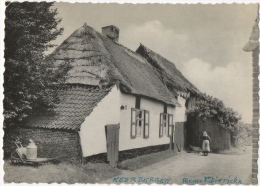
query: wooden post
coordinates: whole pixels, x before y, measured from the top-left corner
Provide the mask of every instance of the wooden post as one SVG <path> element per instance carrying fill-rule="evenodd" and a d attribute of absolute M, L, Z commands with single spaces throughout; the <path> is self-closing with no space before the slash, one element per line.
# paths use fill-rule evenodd
<path fill-rule="evenodd" d="M 84 162 L 83 154 L 81 141 L 79 132 L 78 130 L 77 137 L 78 141 L 77 139 L 79 145 L 80 157 L 80 163 L 83 164 Z"/>
<path fill-rule="evenodd" d="M 174 148 L 173 149 L 174 145 L 173 143 L 174 131 L 174 126 L 173 124 L 171 128 L 172 132 L 171 130 L 170 141 L 170 148 L 168 149 L 173 150 Z"/>

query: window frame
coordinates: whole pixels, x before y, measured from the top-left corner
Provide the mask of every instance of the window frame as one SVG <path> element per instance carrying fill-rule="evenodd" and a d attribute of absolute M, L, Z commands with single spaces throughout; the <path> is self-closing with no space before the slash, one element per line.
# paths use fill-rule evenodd
<path fill-rule="evenodd" d="M 174 127 L 173 120 L 173 114 L 168 114 L 168 132 L 167 136 L 170 137 L 173 135 L 172 132 L 172 127 Z"/>
<path fill-rule="evenodd" d="M 131 118 L 130 135 L 131 139 L 135 139 L 137 137 L 144 137 L 142 138 L 147 139 L 149 138 L 150 128 L 150 112 L 147 110 L 135 108 L 131 108 Z M 137 127 L 139 127 L 138 124 L 139 121 L 142 121 L 141 135 L 137 135 Z M 142 118 L 139 118 L 139 114 L 140 110 L 142 113 Z M 135 116 L 133 116 L 133 113 L 135 113 Z M 148 130 L 148 131 L 146 134 L 146 130 Z M 134 134 L 133 131 L 134 130 L 135 130 Z M 145 116 L 148 115 L 147 117 Z M 134 125 L 134 129 L 133 128 Z M 133 118 L 134 117 L 136 118 Z"/>
<path fill-rule="evenodd" d="M 140 109 L 137 109 L 138 114 L 137 112 L 136 117 L 136 132 L 137 130 L 136 134 L 136 137 L 142 137 L 144 128 L 144 110 Z M 141 126 L 140 133 L 141 133 L 139 136 L 138 132 L 139 128 L 138 130 L 139 126 L 139 123 L 141 122 Z M 141 114 L 141 118 L 140 116 Z"/>
<path fill-rule="evenodd" d="M 130 131 L 130 135 L 131 139 L 135 139 L 136 138 L 137 130 L 137 126 L 136 119 L 133 120 L 133 117 L 137 118 L 136 117 L 136 109 L 135 108 L 131 108 L 131 120 Z M 135 116 L 133 116 L 133 113 L 135 113 Z M 135 126 L 134 128 L 133 130 L 133 126 Z M 133 132 L 134 129 L 134 134 Z"/>
<path fill-rule="evenodd" d="M 165 113 L 160 113 L 160 117 L 159 130 L 159 138 L 161 138 L 165 135 L 167 135 L 167 137 L 170 137 L 172 132 L 172 128 L 174 124 L 173 123 L 173 114 Z M 164 119 L 165 118 L 167 119 Z"/>

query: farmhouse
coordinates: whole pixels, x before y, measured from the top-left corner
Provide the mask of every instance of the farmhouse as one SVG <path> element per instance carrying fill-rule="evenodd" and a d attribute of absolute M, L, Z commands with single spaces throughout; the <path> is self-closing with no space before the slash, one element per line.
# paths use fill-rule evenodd
<path fill-rule="evenodd" d="M 63 84 L 55 85 L 60 101 L 56 106 L 53 115 L 39 115 L 28 118 L 20 129 L 9 129 L 14 134 L 20 137 L 24 144 L 30 138 L 34 139 L 38 145 L 38 156 L 57 156 L 61 155 L 76 156 L 89 160 L 94 157 L 107 157 L 108 161 L 114 162 L 128 154 L 138 154 L 147 153 L 169 148 L 170 137 L 173 133 L 175 127 L 175 139 L 179 137 L 178 143 L 182 140 L 183 124 L 186 120 L 185 109 L 193 105 L 197 96 L 202 93 L 185 78 L 173 63 L 141 44 L 135 52 L 119 44 L 119 29 L 114 26 L 102 27 L 102 34 L 85 24 L 71 35 L 50 55 L 50 59 L 54 61 L 55 67 L 66 64 L 71 67 L 67 73 Z M 12 144 L 9 135 L 5 135 L 5 151 L 7 154 Z"/>

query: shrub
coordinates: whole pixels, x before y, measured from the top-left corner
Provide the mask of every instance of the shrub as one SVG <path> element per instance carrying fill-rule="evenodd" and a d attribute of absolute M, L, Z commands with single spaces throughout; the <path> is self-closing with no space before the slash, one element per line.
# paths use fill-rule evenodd
<path fill-rule="evenodd" d="M 187 110 L 187 114 L 192 116 L 196 116 L 200 118 L 204 121 L 206 122 L 209 118 L 214 118 L 218 120 L 218 124 L 223 128 L 227 128 L 233 130 L 234 130 L 234 128 L 241 119 L 241 116 L 235 111 L 231 108 L 227 107 L 225 107 L 224 103 L 220 100 L 211 96 L 204 94 L 201 99 L 197 100 L 195 105 L 196 106 Z"/>
<path fill-rule="evenodd" d="M 242 123 L 244 122 L 239 122 L 235 127 L 231 134 L 232 134 L 232 138 L 233 146 L 236 147 L 242 147 L 248 145 L 252 143 L 252 138 L 250 138 L 252 135 L 251 125 L 247 124 Z"/>

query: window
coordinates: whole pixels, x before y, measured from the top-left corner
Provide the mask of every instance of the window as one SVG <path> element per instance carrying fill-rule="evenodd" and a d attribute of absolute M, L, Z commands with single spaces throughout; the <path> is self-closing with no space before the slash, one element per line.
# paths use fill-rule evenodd
<path fill-rule="evenodd" d="M 159 133 L 159 137 L 164 137 L 162 136 L 167 135 L 168 137 L 172 135 L 173 118 L 173 115 L 172 114 L 162 113 L 160 115 Z"/>
<path fill-rule="evenodd" d="M 137 116 L 136 119 L 137 127 L 137 131 L 136 136 L 140 137 L 141 136 L 142 136 L 143 127 L 144 117 L 143 110 L 137 110 L 136 112 Z"/>
<path fill-rule="evenodd" d="M 131 111 L 131 138 L 133 139 L 137 137 L 144 137 L 145 139 L 149 138 L 149 111 L 145 110 L 138 109 L 136 108 L 132 108 Z"/>

